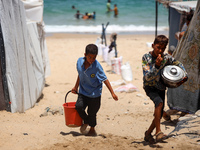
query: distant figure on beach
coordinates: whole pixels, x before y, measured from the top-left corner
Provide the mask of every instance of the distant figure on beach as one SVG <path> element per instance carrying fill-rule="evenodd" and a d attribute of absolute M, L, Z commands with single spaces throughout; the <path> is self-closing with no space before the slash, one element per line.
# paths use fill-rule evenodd
<path fill-rule="evenodd" d="M 95 19 L 96 19 L 96 12 L 94 11 L 92 15 L 92 18 Z"/>
<path fill-rule="evenodd" d="M 85 19 L 89 19 L 88 12 L 86 12 L 85 15 L 82 16 L 82 19 L 87 20 Z"/>
<path fill-rule="evenodd" d="M 88 13 L 88 19 L 93 19 L 93 13 Z"/>
<path fill-rule="evenodd" d="M 78 9 L 76 15 L 75 13 L 75 18 L 80 19 L 80 16 L 83 16 L 83 13 L 82 15 Z"/>
<path fill-rule="evenodd" d="M 180 32 L 176 32 L 175 34 L 175 38 L 178 40 L 180 40 L 182 36 L 183 36 L 189 25 L 191 20 L 192 20 L 193 14 L 194 13 L 189 13 L 188 15 L 187 13 L 186 20 L 186 21 L 183 26 Z"/>
<path fill-rule="evenodd" d="M 114 17 L 117 17 L 118 15 L 118 11 L 117 4 L 115 4 L 114 7 L 113 12 L 114 10 Z"/>
<path fill-rule="evenodd" d="M 183 12 L 181 15 L 180 19 L 179 30 L 181 31 L 183 27 L 183 26 L 185 23 L 186 21 L 187 23 L 187 15 L 190 14 L 194 14 L 194 10 L 191 9 L 189 13 L 188 13 L 184 11 Z"/>
<path fill-rule="evenodd" d="M 72 9 L 76 9 L 74 5 L 73 4 Z"/>
<path fill-rule="evenodd" d="M 116 45 L 117 33 L 112 33 L 110 37 L 110 41 L 111 43 L 110 44 L 108 53 L 110 53 L 112 51 L 113 47 L 116 47 Z"/>
<path fill-rule="evenodd" d="M 89 19 L 96 19 L 96 12 L 94 11 L 95 12 L 91 13 L 86 12 L 85 15 L 82 16 L 82 19 L 86 20 Z"/>
<path fill-rule="evenodd" d="M 162 117 L 164 118 L 166 114 L 164 111 L 166 85 L 164 85 L 161 79 L 161 70 L 167 65 L 175 65 L 181 67 L 185 72 L 187 74 L 183 65 L 183 64 L 176 60 L 170 55 L 168 53 L 164 53 L 165 50 L 168 43 L 168 39 L 166 36 L 162 35 L 158 35 L 155 39 L 152 45 L 153 50 L 148 53 L 144 54 L 142 58 L 143 78 L 143 87 L 145 91 L 147 96 L 152 100 L 155 106 L 154 114 L 154 118 L 151 124 L 145 134 L 144 140 L 147 142 L 151 144 L 155 143 L 155 141 L 152 135 L 153 130 L 156 129 L 155 135 L 156 139 L 156 142 L 161 142 L 168 137 L 161 131 L 160 125 L 160 121 Z M 180 85 L 187 80 L 187 77 L 184 77 L 182 81 L 180 81 Z"/>
<path fill-rule="evenodd" d="M 107 13 L 111 12 L 112 11 L 111 8 L 111 3 L 110 5 L 111 1 L 112 0 L 108 0 L 106 5 L 107 7 Z"/>
<path fill-rule="evenodd" d="M 118 99 L 117 95 L 114 92 L 106 75 L 105 74 L 103 69 L 101 65 L 96 59 L 96 57 L 98 53 L 98 47 L 94 44 L 89 44 L 86 46 L 85 53 L 85 57 L 80 57 L 77 62 L 76 66 L 77 66 L 78 75 L 77 80 L 74 87 L 72 89 L 72 93 L 77 94 L 78 91 L 78 98 L 76 102 L 76 109 L 80 116 L 83 120 L 84 121 L 82 126 L 80 127 L 80 131 L 82 134 L 86 134 L 86 136 L 96 136 L 97 134 L 95 130 L 95 127 L 97 123 L 97 119 L 96 116 L 98 111 L 99 111 L 101 103 L 102 85 L 102 81 L 106 85 L 110 92 L 114 100 L 117 101 Z M 90 129 L 88 133 L 86 133 L 86 129 L 89 124 L 90 128 Z M 87 107 L 87 113 L 85 110 Z M 78 90 L 79 87 L 79 92 Z"/>

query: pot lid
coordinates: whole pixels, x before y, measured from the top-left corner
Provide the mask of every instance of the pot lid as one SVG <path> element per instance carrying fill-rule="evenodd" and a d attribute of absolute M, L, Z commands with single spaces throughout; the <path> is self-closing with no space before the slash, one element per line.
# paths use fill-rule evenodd
<path fill-rule="evenodd" d="M 180 67 L 173 65 L 167 65 L 169 66 L 165 66 L 162 71 L 162 77 L 167 80 L 170 81 L 174 82 L 178 82 L 182 80 L 183 78 L 184 76 L 185 78 L 185 73 Z"/>

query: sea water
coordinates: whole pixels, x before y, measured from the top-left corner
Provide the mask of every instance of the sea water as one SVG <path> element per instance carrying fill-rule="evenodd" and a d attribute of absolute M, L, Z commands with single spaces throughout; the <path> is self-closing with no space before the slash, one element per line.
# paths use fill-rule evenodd
<path fill-rule="evenodd" d="M 106 12 L 107 10 L 106 6 L 107 0 L 44 0 L 44 12 L 43 14 L 45 26 L 45 32 L 57 32 L 80 33 L 102 33 L 102 26 L 106 29 L 106 33 L 114 33 L 112 32 L 121 33 L 133 33 L 138 32 L 136 33 L 143 32 L 141 33 L 155 32 L 155 17 L 156 7 L 155 0 L 111 0 L 111 9 L 113 9 L 115 4 L 117 4 L 119 14 L 117 18 L 114 15 L 114 10 L 109 13 Z M 168 8 L 164 7 L 162 4 L 158 4 L 158 31 L 167 31 L 168 27 Z M 86 12 L 91 13 L 96 12 L 96 19 L 85 20 L 81 19 L 76 19 L 74 15 L 78 9 L 84 15 Z M 72 9 L 73 4 L 76 9 Z M 105 28 L 108 22 L 110 24 Z"/>

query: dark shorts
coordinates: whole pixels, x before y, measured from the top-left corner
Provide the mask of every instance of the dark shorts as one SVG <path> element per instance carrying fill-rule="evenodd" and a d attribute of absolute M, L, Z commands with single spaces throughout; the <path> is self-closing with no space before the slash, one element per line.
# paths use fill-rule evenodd
<path fill-rule="evenodd" d="M 101 96 L 96 98 L 92 98 L 85 96 L 81 94 L 79 94 L 78 97 L 77 101 L 75 107 L 76 105 L 76 110 L 77 110 L 80 116 L 84 121 L 85 124 L 89 124 L 89 126 L 94 127 L 95 127 L 97 123 L 96 116 L 101 104 Z M 87 107 L 87 112 L 86 110 Z"/>
<path fill-rule="evenodd" d="M 153 87 L 148 86 L 144 87 L 144 89 L 146 93 L 146 94 L 154 103 L 156 108 L 160 103 L 163 103 L 163 106 L 161 114 L 162 117 L 165 101 L 165 90 L 161 91 L 163 90 L 158 90 L 158 89 L 154 87 Z"/>

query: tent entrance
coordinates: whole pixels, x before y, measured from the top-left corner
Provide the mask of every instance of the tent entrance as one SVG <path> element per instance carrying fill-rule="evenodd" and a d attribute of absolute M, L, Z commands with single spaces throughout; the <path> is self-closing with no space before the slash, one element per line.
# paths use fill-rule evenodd
<path fill-rule="evenodd" d="M 6 110 L 6 104 L 4 94 L 3 85 L 2 80 L 3 82 L 2 77 L 2 71 L 1 67 L 2 69 L 1 62 L 0 60 L 0 73 L 1 71 L 0 76 L 0 110 Z"/>
<path fill-rule="evenodd" d="M 5 53 L 5 49 L 4 44 L 2 31 L 1 24 L 0 25 L 0 110 L 4 110 L 11 111 L 10 102 L 9 104 L 10 100 L 8 91 L 8 87 L 6 75 L 6 64 Z"/>

